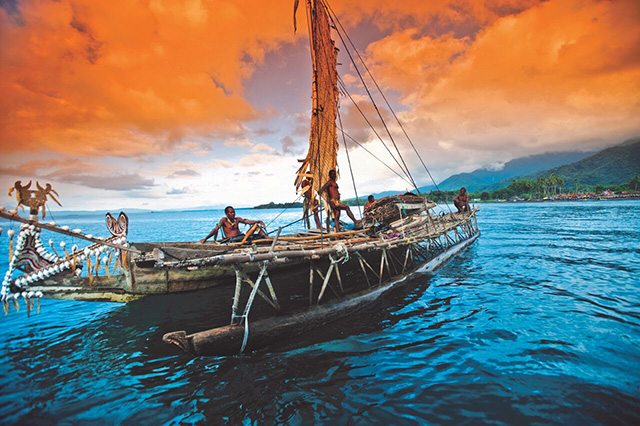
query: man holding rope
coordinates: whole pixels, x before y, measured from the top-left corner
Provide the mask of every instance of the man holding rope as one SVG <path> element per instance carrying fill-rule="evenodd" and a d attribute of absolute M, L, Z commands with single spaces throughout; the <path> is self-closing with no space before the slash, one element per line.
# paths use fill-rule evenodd
<path fill-rule="evenodd" d="M 235 209 L 231 206 L 227 206 L 225 209 L 225 215 L 206 237 L 199 242 L 204 243 L 212 236 L 216 242 L 218 230 L 222 227 L 223 235 L 227 238 L 229 243 L 240 242 L 245 238 L 245 234 L 239 231 L 238 223 L 242 223 L 250 225 L 258 225 L 257 230 L 257 235 L 263 238 L 267 238 L 267 235 L 264 229 L 264 222 L 245 219 L 240 218 L 235 216 Z M 255 236 L 255 232 L 250 237 Z"/>

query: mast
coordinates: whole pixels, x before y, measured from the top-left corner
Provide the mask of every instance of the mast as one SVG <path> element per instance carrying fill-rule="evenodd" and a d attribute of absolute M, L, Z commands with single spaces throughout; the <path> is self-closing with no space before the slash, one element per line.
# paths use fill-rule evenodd
<path fill-rule="evenodd" d="M 306 0 L 309 25 L 313 77 L 312 90 L 312 108 L 309 147 L 306 158 L 302 161 L 295 180 L 295 187 L 300 190 L 302 182 L 305 178 L 313 178 L 312 198 L 316 198 L 316 194 L 327 180 L 329 171 L 337 168 L 337 155 L 338 147 L 336 121 L 339 96 L 337 68 L 337 50 L 331 36 L 330 19 L 324 5 L 321 0 Z M 326 194 L 319 195 L 326 198 Z"/>

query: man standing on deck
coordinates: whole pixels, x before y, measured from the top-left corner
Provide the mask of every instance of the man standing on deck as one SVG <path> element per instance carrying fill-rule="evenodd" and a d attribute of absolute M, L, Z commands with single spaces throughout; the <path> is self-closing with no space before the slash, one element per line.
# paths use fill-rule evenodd
<path fill-rule="evenodd" d="M 470 211 L 469 200 L 469 196 L 466 191 L 466 187 L 461 187 L 459 194 L 456 195 L 453 201 L 455 206 L 459 213 L 467 213 Z"/>
<path fill-rule="evenodd" d="M 313 189 L 312 182 L 312 178 L 306 178 L 302 181 L 301 186 L 304 192 L 303 193 L 304 198 L 303 207 L 304 211 L 307 212 L 312 211 L 314 218 L 315 223 L 318 230 L 323 230 L 318 214 L 318 202 L 312 194 Z"/>
<path fill-rule="evenodd" d="M 340 201 L 340 194 L 338 189 L 338 185 L 336 181 L 336 171 L 332 169 L 329 173 L 329 181 L 321 188 L 320 193 L 321 194 L 327 191 L 328 201 L 332 211 L 336 233 L 340 231 L 339 220 L 341 210 L 345 210 L 356 226 L 358 226 L 360 222 L 354 216 L 349 207 Z"/>
<path fill-rule="evenodd" d="M 258 230 L 258 234 L 260 237 L 267 238 L 267 235 L 264 230 L 264 222 L 260 221 L 254 221 L 240 218 L 235 216 L 235 209 L 231 206 L 227 206 L 225 209 L 225 215 L 213 229 L 204 239 L 200 240 L 201 244 L 205 242 L 212 236 L 214 237 L 214 241 L 216 241 L 218 231 L 221 227 L 225 237 L 229 239 L 229 242 L 238 242 L 244 240 L 245 234 L 240 232 L 238 225 L 238 223 L 242 223 L 250 225 L 259 224 Z"/>

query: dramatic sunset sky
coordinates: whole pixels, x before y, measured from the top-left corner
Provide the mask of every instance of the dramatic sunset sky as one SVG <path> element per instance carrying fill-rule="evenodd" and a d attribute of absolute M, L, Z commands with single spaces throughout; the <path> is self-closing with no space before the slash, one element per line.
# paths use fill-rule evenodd
<path fill-rule="evenodd" d="M 299 160 L 306 154 L 311 104 L 311 69 L 303 0 L 298 13 L 298 34 L 293 33 L 293 0 L 142 0 L 138 1 L 70 0 L 0 0 L 0 206 L 15 207 L 6 190 L 17 180 L 50 182 L 59 193 L 65 209 L 172 208 L 225 204 L 250 205 L 271 201 L 284 202 L 296 199 L 293 181 Z M 496 167 L 512 158 L 545 152 L 600 149 L 640 135 L 640 0 L 403 0 L 329 0 L 391 102 L 438 182 L 454 173 L 486 166 Z M 353 144 L 349 147 L 359 194 L 392 189 L 405 189 L 408 185 Z M 341 101 L 346 131 L 387 162 L 393 162 L 345 97 Z M 341 74 L 358 100 L 365 99 L 345 51 L 340 50 Z M 395 126 L 391 127 L 420 185 L 431 183 Z M 339 159 L 343 197 L 353 195 L 342 141 Z"/>

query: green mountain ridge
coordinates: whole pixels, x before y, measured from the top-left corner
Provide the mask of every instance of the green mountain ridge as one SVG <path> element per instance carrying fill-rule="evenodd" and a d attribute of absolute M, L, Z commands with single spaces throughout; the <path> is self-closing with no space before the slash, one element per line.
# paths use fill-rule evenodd
<path fill-rule="evenodd" d="M 535 180 L 539 178 L 547 178 L 552 174 L 565 180 L 565 185 L 573 185 L 574 179 L 581 185 L 616 185 L 626 183 L 636 175 L 640 175 L 640 138 L 633 138 L 621 144 L 605 149 L 579 161 L 573 163 L 507 179 L 489 186 L 484 189 L 490 191 L 506 187 L 514 180 Z"/>

